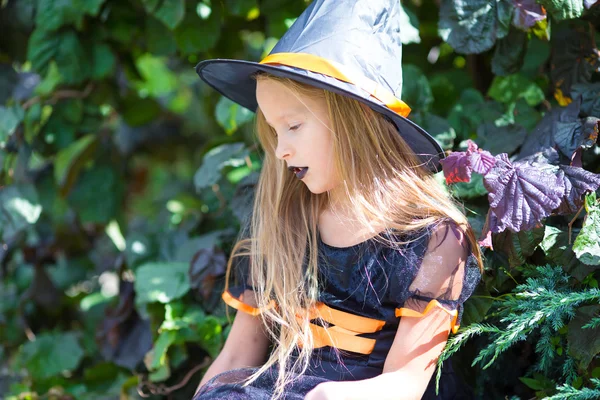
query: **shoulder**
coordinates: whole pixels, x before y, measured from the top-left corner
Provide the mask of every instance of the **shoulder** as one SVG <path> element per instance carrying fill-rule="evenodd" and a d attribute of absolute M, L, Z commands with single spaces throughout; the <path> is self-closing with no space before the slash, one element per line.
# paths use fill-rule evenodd
<path fill-rule="evenodd" d="M 469 239 L 466 233 L 467 228 L 448 218 L 444 218 L 422 228 L 411 232 L 399 235 L 398 238 L 407 244 L 400 249 L 402 254 L 407 259 L 409 267 L 415 274 L 424 268 L 431 270 L 434 269 L 441 273 L 443 269 L 451 269 L 445 273 L 450 273 L 459 266 L 463 266 L 472 253 Z"/>
<path fill-rule="evenodd" d="M 431 225 L 428 229 L 429 233 L 428 249 L 426 251 L 431 252 L 439 251 L 443 252 L 460 253 L 466 256 L 470 251 L 470 244 L 464 228 L 454 221 L 449 219 L 445 219 Z"/>

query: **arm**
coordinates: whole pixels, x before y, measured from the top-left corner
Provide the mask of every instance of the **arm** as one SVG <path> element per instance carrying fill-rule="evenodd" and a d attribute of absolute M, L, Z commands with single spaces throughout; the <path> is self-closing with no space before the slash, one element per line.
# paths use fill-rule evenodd
<path fill-rule="evenodd" d="M 384 373 L 376 377 L 364 380 L 348 382 L 329 382 L 320 385 L 312 392 L 307 395 L 306 400 L 330 399 L 359 400 L 377 398 L 378 400 L 421 399 L 435 370 L 437 360 L 446 343 L 449 332 L 449 316 L 441 310 L 437 309 L 430 312 L 422 318 L 402 318 L 393 343 L 384 366 Z"/>
<path fill-rule="evenodd" d="M 222 372 L 238 368 L 247 367 L 256 367 L 263 364 L 267 355 L 269 343 L 269 339 L 263 327 L 261 318 L 238 311 L 236 315 L 229 334 L 223 348 L 218 356 L 213 362 L 203 377 L 198 388 L 205 384 L 209 379 Z M 252 291 L 247 291 L 246 298 L 252 298 Z"/>
<path fill-rule="evenodd" d="M 352 382 L 326 382 L 321 390 L 323 395 L 311 397 L 312 391 L 306 398 L 311 400 L 332 398 L 341 399 L 420 399 L 424 393 L 435 370 L 437 361 L 446 343 L 450 329 L 457 321 L 446 312 L 437 306 L 427 309 L 432 300 L 442 300 L 450 303 L 442 306 L 457 313 L 458 304 L 468 296 L 474 287 L 471 283 L 464 287 L 466 262 L 468 254 L 466 240 L 462 232 L 447 225 L 443 225 L 433 232 L 416 277 L 410 287 L 411 298 L 404 303 L 402 310 L 410 309 L 413 313 L 401 317 L 394 341 L 386 358 L 382 375 L 370 379 Z M 337 397 L 328 397 L 330 393 L 338 393 Z M 319 385 L 315 390 L 318 394 Z"/>

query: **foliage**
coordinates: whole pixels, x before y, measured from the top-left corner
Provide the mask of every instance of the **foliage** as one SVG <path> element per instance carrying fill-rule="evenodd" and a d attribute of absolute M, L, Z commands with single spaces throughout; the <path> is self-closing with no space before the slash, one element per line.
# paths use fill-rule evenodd
<path fill-rule="evenodd" d="M 200 60 L 213 57 L 262 59 L 309 2 L 302 0 L 132 0 L 10 0 L 0 2 L 0 269 L 0 392 L 9 399 L 43 397 L 84 399 L 153 397 L 190 398 L 204 370 L 223 345 L 229 324 L 220 296 L 226 262 L 240 225 L 249 212 L 262 156 L 252 137 L 252 114 L 202 84 L 192 68 Z M 403 1 L 404 82 L 403 99 L 413 108 L 410 118 L 430 131 L 448 152 L 440 178 L 462 203 L 484 249 L 485 271 L 483 282 L 466 304 L 461 331 L 450 339 L 440 362 L 452 355 L 460 370 L 469 371 L 469 363 L 480 367 L 465 379 L 484 398 L 592 399 L 600 393 L 600 304 L 598 288 L 600 257 L 600 205 L 595 195 L 600 185 L 600 153 L 597 146 L 600 112 L 599 50 L 600 6 L 597 1 L 557 0 L 431 1 Z"/>

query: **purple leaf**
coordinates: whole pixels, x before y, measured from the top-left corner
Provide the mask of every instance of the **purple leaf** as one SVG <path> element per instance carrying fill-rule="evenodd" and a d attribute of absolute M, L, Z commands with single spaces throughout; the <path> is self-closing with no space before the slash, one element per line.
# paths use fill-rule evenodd
<path fill-rule="evenodd" d="M 198 290 L 205 300 L 208 301 L 216 281 L 220 277 L 225 273 L 227 263 L 225 255 L 220 249 L 214 247 L 212 248 L 205 248 L 199 249 L 193 257 L 191 261 L 189 272 L 190 286 L 194 289 Z"/>
<path fill-rule="evenodd" d="M 488 197 L 491 209 L 498 219 L 498 223 L 493 231 L 497 233 L 503 231 L 507 228 L 514 232 L 531 229 L 536 226 L 556 208 L 560 205 L 564 191 L 564 182 L 554 174 L 558 167 L 535 161 L 511 163 L 506 152 L 496 156 L 496 162 L 494 166 L 484 177 L 484 185 L 489 192 Z"/>
<path fill-rule="evenodd" d="M 582 146 L 587 146 L 589 141 L 583 134 L 582 128 L 582 120 L 578 118 L 581 102 L 579 97 L 565 108 L 554 108 L 548 112 L 536 126 L 534 130 L 529 134 L 521 148 L 518 159 L 526 157 L 550 147 L 558 146 L 562 153 L 570 159 L 573 152 L 578 148 L 577 142 Z"/>
<path fill-rule="evenodd" d="M 513 25 L 518 28 L 526 31 L 540 21 L 546 19 L 546 13 L 540 4 L 537 4 L 535 0 L 513 0 L 513 4 L 515 8 L 513 16 Z"/>
<path fill-rule="evenodd" d="M 121 280 L 119 291 L 119 303 L 114 307 L 110 307 L 105 310 L 105 317 L 97 328 L 96 337 L 101 353 L 105 360 L 111 361 L 119 366 L 133 370 L 143 360 L 144 356 L 152 347 L 152 333 L 149 320 L 142 319 L 135 308 L 135 298 L 134 283 Z"/>
<path fill-rule="evenodd" d="M 581 97 L 581 105 L 580 114 L 582 117 L 595 116 L 600 116 L 600 81 L 592 84 L 575 84 L 571 89 L 573 98 L 575 99 Z"/>
<path fill-rule="evenodd" d="M 600 55 L 594 41 L 594 29 L 590 26 L 574 26 L 566 25 L 557 29 L 553 28 L 551 43 L 552 51 L 550 61 L 550 77 L 555 90 L 561 90 L 554 95 L 560 97 L 568 97 L 572 96 L 571 89 L 576 83 L 591 83 L 594 72 L 597 72 L 600 67 Z"/>
<path fill-rule="evenodd" d="M 496 158 L 489 152 L 484 150 L 479 150 L 470 154 L 470 163 L 474 172 L 484 175 L 488 173 L 491 168 L 493 167 L 496 162 Z"/>
<path fill-rule="evenodd" d="M 557 122 L 554 132 L 554 139 L 561 152 L 566 156 L 570 158 L 572 157 L 574 152 L 579 148 L 588 149 L 596 143 L 598 136 L 598 132 L 600 120 L 595 117 L 589 117 L 582 119 L 577 118 L 573 121 Z"/>
<path fill-rule="evenodd" d="M 589 9 L 599 1 L 597 0 L 584 0 L 583 2 L 586 9 Z"/>
<path fill-rule="evenodd" d="M 496 161 L 493 155 L 489 152 L 478 148 L 477 144 L 471 140 L 467 140 L 467 152 L 454 152 L 441 161 L 447 184 L 462 182 L 470 182 L 472 171 L 484 175 L 489 171 Z"/>
<path fill-rule="evenodd" d="M 558 166 L 560 162 L 560 158 L 559 154 L 556 149 L 550 147 L 537 152 L 533 154 L 519 160 L 519 162 L 523 163 L 536 164 L 548 164 L 552 166 Z M 551 167 L 552 171 L 556 171 L 556 168 Z"/>
<path fill-rule="evenodd" d="M 582 196 L 589 191 L 596 191 L 600 186 L 600 174 L 595 174 L 582 168 L 565 165 L 561 165 L 557 175 L 563 182 L 565 189 L 562 203 L 556 212 L 559 214 L 569 214 L 577 212 L 583 203 Z"/>
<path fill-rule="evenodd" d="M 469 182 L 471 178 L 471 174 L 472 170 L 471 165 L 471 158 L 468 152 L 453 152 L 444 159 L 440 160 L 444 173 L 445 178 L 448 185 L 459 182 Z"/>

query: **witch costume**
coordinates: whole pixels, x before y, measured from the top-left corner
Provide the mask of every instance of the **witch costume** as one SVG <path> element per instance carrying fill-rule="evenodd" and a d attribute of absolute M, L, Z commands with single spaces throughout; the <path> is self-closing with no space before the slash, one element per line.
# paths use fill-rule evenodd
<path fill-rule="evenodd" d="M 315 344 L 309 369 L 286 388 L 285 399 L 301 399 L 318 384 L 327 381 L 348 381 L 372 378 L 382 374 L 385 361 L 398 329 L 400 318 L 420 318 L 436 307 L 448 313 L 449 327 L 455 334 L 461 320 L 464 302 L 472 294 L 481 277 L 477 260 L 464 233 L 453 221 L 446 220 L 407 236 L 402 232 L 387 231 L 382 234 L 393 242 L 408 241 L 404 246 L 390 246 L 374 238 L 350 247 L 333 247 L 319 240 L 318 278 L 320 291 L 315 309 L 310 311 L 311 327 Z M 395 124 L 400 134 L 429 171 L 438 172 L 444 152 L 434 138 L 406 117 L 411 109 L 401 99 L 402 85 L 400 23 L 400 5 L 398 0 L 314 0 L 289 29 L 266 58 L 259 62 L 219 59 L 202 61 L 195 69 L 203 80 L 222 94 L 252 111 L 257 110 L 255 74 L 261 72 L 288 78 L 356 99 L 382 114 Z M 273 367 L 248 386 L 242 383 L 257 369 L 243 368 L 221 373 L 204 384 L 194 398 L 227 400 L 248 399 L 266 400 L 271 398 L 277 377 L 277 370 Z M 448 359 L 443 366 L 439 394 L 435 394 L 435 377 L 430 382 L 423 399 L 465 399 L 474 397 L 454 372 Z M 239 311 L 257 315 L 260 311 L 243 302 L 243 292 L 253 288 L 246 284 L 225 289 L 222 300 Z M 402 388 L 398 388 L 398 397 L 402 398 Z"/>

